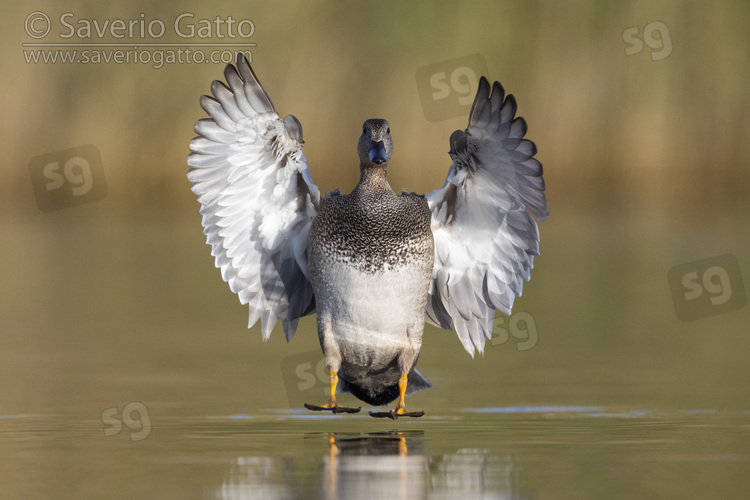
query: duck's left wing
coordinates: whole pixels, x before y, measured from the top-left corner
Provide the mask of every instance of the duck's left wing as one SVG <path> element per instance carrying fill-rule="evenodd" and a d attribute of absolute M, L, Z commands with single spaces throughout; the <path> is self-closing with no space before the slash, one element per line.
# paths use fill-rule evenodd
<path fill-rule="evenodd" d="M 495 308 L 510 315 L 514 297 L 522 292 L 523 280 L 529 281 L 534 256 L 539 254 L 539 232 L 532 214 L 541 222 L 548 217 L 541 163 L 533 158 L 537 151 L 534 143 L 523 138 L 528 127 L 522 117 L 515 118 L 516 102 L 512 94 L 505 97 L 503 87 L 495 81 L 491 94 L 489 82 L 483 76 L 470 115 L 468 129 L 454 132 L 450 139 L 450 155 L 453 160 L 444 187 L 426 195 L 432 214 L 432 227 L 435 243 L 435 262 L 427 309 L 428 321 L 449 330 L 452 322 L 465 349 L 473 356 L 476 348 L 482 354 L 485 340 L 491 337 Z"/>
<path fill-rule="evenodd" d="M 287 341 L 294 333 L 300 317 L 313 313 L 315 309 L 313 290 L 308 278 L 306 258 L 307 236 L 319 202 L 319 189 L 313 184 L 304 153 L 301 124 L 292 114 L 282 120 L 244 57 L 239 54 L 236 67 L 229 64 L 224 72 L 228 85 L 215 80 L 211 87 L 214 97 L 203 96 L 200 103 L 210 117 L 198 121 L 194 127 L 199 136 L 191 140 L 188 177 L 201 205 L 205 233 L 223 278 L 249 309 L 249 327 L 261 319 L 263 339 L 267 339 L 278 319 L 282 320 Z"/>

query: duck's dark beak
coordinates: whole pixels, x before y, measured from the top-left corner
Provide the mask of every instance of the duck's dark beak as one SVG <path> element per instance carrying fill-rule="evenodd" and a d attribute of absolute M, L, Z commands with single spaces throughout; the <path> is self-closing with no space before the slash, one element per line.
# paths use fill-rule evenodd
<path fill-rule="evenodd" d="M 380 164 L 385 163 L 387 159 L 384 141 L 377 141 L 379 142 L 371 141 L 371 147 L 369 153 L 369 157 L 372 162 L 376 164 Z"/>

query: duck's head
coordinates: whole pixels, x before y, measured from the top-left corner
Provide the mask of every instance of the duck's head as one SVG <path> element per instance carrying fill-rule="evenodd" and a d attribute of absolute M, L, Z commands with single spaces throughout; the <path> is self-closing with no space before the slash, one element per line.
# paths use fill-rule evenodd
<path fill-rule="evenodd" d="M 370 119 L 364 122 L 361 135 L 358 142 L 358 152 L 361 167 L 369 167 L 386 166 L 392 156 L 393 150 L 393 143 L 388 122 L 383 119 Z"/>

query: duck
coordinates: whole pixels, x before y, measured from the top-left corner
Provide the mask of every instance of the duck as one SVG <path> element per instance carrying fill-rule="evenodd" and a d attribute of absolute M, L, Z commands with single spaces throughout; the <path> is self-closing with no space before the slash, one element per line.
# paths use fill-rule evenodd
<path fill-rule="evenodd" d="M 223 82 L 216 79 L 211 85 L 212 96 L 203 95 L 199 102 L 209 117 L 197 120 L 187 160 L 189 182 L 198 200 L 206 241 L 224 280 L 249 310 L 248 328 L 260 321 L 263 341 L 268 339 L 280 319 L 287 342 L 294 336 L 301 318 L 316 313 L 318 338 L 330 376 L 330 397 L 325 405 L 305 404 L 307 410 L 357 414 L 362 408 L 338 405 L 336 393 L 349 393 L 371 406 L 384 406 L 397 400 L 394 410 L 368 412 L 375 418 L 421 417 L 425 411 L 408 411 L 404 397 L 433 386 L 416 368 L 426 323 L 455 331 L 464 350 L 473 357 L 491 337 L 495 311 L 510 315 L 515 297 L 521 295 L 524 281 L 529 281 L 540 239 L 537 223 L 549 217 L 542 164 L 536 159 L 536 144 L 525 137 L 528 128 L 523 117 L 516 117 L 517 101 L 500 86 L 481 76 L 466 130 L 457 130 L 449 137 L 451 163 L 443 187 L 422 195 L 404 191 L 397 195 L 387 181 L 387 169 L 395 150 L 389 122 L 381 118 L 365 120 L 357 144 L 360 180 L 349 195 L 335 189 L 322 195 L 313 181 L 304 151 L 302 123 L 292 114 L 281 118 L 246 58 L 239 53 L 235 65 L 226 65 Z"/>

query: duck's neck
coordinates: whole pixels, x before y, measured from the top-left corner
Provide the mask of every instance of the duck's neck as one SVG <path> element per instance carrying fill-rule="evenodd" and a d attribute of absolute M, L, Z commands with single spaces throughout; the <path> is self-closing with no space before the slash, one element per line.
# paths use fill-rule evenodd
<path fill-rule="evenodd" d="M 387 181 L 386 170 L 386 164 L 376 166 L 366 165 L 360 165 L 360 172 L 361 174 L 359 182 L 354 191 L 355 193 L 366 192 L 394 192 Z"/>

